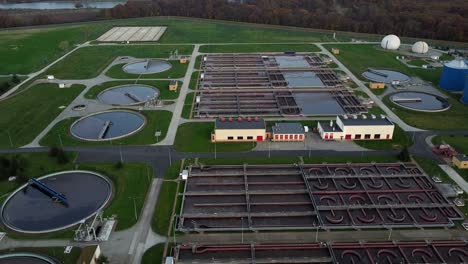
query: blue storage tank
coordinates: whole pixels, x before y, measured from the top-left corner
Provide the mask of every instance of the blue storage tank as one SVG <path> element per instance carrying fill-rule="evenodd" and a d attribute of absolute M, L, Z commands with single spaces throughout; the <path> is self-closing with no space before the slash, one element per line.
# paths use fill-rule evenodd
<path fill-rule="evenodd" d="M 465 85 L 465 78 L 468 74 L 468 66 L 464 60 L 457 59 L 447 63 L 444 65 L 442 74 L 439 85 L 442 88 L 449 91 L 462 91 Z"/>
<path fill-rule="evenodd" d="M 462 99 L 463 103 L 468 104 L 468 75 L 466 75 L 465 78 L 465 82 L 464 93 Z"/>

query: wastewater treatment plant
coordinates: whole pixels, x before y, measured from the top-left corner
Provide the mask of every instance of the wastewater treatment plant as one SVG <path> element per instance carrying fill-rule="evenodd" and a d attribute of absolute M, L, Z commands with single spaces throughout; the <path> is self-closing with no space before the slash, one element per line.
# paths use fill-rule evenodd
<path fill-rule="evenodd" d="M 5 114 L 0 117 L 0 263 L 50 264 L 87 263 L 172 263 L 468 263 L 467 181 L 468 177 L 468 125 L 466 43 L 408 38 L 394 34 L 386 36 L 314 30 L 310 29 L 174 17 L 150 17 L 58 25 L 30 29 L 20 28 L 0 32 L 0 54 L 9 64 L 0 67 L 0 81 L 8 81 L 9 89 L 0 93 L 0 110 Z"/>

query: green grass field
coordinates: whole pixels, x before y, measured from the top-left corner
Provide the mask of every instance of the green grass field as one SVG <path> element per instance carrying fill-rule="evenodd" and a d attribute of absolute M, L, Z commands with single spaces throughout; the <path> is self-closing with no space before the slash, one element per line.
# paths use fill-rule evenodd
<path fill-rule="evenodd" d="M 29 143 L 57 116 L 62 112 L 61 106 L 68 106 L 83 89 L 84 87 L 80 85 L 74 85 L 70 88 L 60 89 L 54 84 L 38 84 L 26 91 L 9 99 L 0 102 L 0 117 L 0 147 L 18 147 Z"/>
<path fill-rule="evenodd" d="M 49 157 L 48 153 L 40 152 L 34 153 L 21 153 L 20 155 L 27 160 L 27 166 L 25 172 L 28 177 L 37 177 L 59 171 L 77 169 L 94 171 L 99 172 L 109 177 L 113 182 L 115 194 L 110 204 L 104 211 L 105 216 L 118 215 L 118 219 L 117 230 L 122 230 L 127 228 L 136 223 L 134 215 L 135 210 L 133 201 L 127 197 L 135 197 L 135 204 L 138 215 L 142 208 L 148 187 L 153 174 L 153 168 L 143 163 L 124 163 L 123 167 L 119 169 L 115 168 L 115 164 L 107 163 L 88 163 L 76 164 L 72 163 L 62 164 L 58 164 L 55 158 Z M 53 238 L 69 238 L 74 233 L 70 231 L 60 231 L 58 232 L 39 236 L 29 235 L 15 235 L 15 237 L 22 238 L 48 239 Z M 4 197 L 19 187 L 21 183 L 15 182 L 0 181 L 0 195 Z M 71 161 L 75 158 L 76 153 L 69 153 Z M 3 154 L 0 156 L 9 157 L 17 154 Z"/>
<path fill-rule="evenodd" d="M 195 90 L 198 89 L 197 84 L 198 84 L 199 72 L 200 71 L 194 71 L 192 74 L 191 79 L 189 85 L 189 89 Z"/>
<path fill-rule="evenodd" d="M 83 141 L 75 138 L 70 134 L 69 129 L 73 122 L 79 118 L 70 118 L 61 121 L 57 124 L 40 140 L 40 144 L 44 146 L 51 146 L 55 145 L 59 147 L 62 143 L 65 146 L 84 146 L 107 145 L 131 145 L 144 145 L 153 144 L 163 140 L 166 135 L 172 116 L 172 112 L 166 111 L 165 110 L 151 111 L 148 110 L 140 112 L 147 117 L 147 124 L 142 130 L 135 134 L 128 137 L 116 140 L 100 142 Z M 155 136 L 155 131 L 161 131 L 161 136 L 157 139 Z"/>
<path fill-rule="evenodd" d="M 106 73 L 107 76 L 118 79 L 133 79 L 137 78 L 144 79 L 175 79 L 184 77 L 186 73 L 188 67 L 188 63 L 182 64 L 175 60 L 171 61 L 172 68 L 166 71 L 160 73 L 148 74 L 140 74 L 142 75 L 132 74 L 124 72 L 122 68 L 125 64 L 117 64 L 111 67 Z"/>
<path fill-rule="evenodd" d="M 441 67 L 434 70 L 418 69 L 409 68 L 395 59 L 396 53 L 392 52 L 386 52 L 377 48 L 373 45 L 357 45 L 335 44 L 333 45 L 326 45 L 327 48 L 336 47 L 340 48 L 341 52 L 336 57 L 358 77 L 362 79 L 362 72 L 369 68 L 380 68 L 397 70 L 410 75 L 418 76 L 427 81 L 430 81 L 437 86 L 441 72 Z M 447 111 L 435 113 L 425 113 L 408 110 L 395 105 L 389 101 L 388 97 L 384 97 L 383 101 L 388 106 L 401 118 L 407 123 L 413 126 L 424 129 L 446 130 L 455 129 L 464 129 L 468 128 L 468 116 L 466 113 L 468 107 L 452 97 L 448 99 L 453 106 Z"/>
<path fill-rule="evenodd" d="M 107 89 L 111 87 L 123 85 L 128 84 L 136 84 L 134 83 L 141 84 L 152 86 L 158 88 L 160 94 L 159 97 L 160 99 L 167 100 L 177 99 L 179 95 L 179 90 L 175 91 L 169 91 L 168 87 L 170 82 L 171 81 L 159 81 L 141 80 L 136 81 L 116 81 L 106 82 L 95 86 L 88 90 L 84 96 L 85 98 L 92 99 L 96 99 L 100 92 Z"/>
<path fill-rule="evenodd" d="M 195 122 L 193 123 L 185 123 L 179 126 L 174 144 L 174 148 L 178 151 L 183 152 L 214 152 L 216 147 L 216 152 L 228 152 L 249 151 L 256 146 L 256 142 L 236 143 L 211 143 L 210 138 L 212 133 L 214 129 L 214 122 Z"/>
<path fill-rule="evenodd" d="M 414 59 L 416 60 L 412 60 L 407 63 L 410 65 L 412 65 L 421 67 L 423 65 L 427 65 L 428 63 L 427 61 L 420 59 Z"/>
<path fill-rule="evenodd" d="M 95 77 L 101 73 L 113 59 L 119 56 L 130 56 L 138 58 L 165 58 L 169 57 L 171 51 L 179 50 L 179 54 L 191 54 L 193 47 L 192 45 L 171 45 L 167 46 L 161 45 L 130 45 L 128 46 L 122 45 L 116 46 L 94 46 L 81 48 L 47 70 L 47 74 L 53 74 L 56 78 L 63 79 L 86 79 Z"/>
<path fill-rule="evenodd" d="M 218 164 L 225 165 L 241 165 L 245 163 L 248 164 L 291 164 L 300 162 L 299 157 L 292 157 L 272 157 L 271 158 L 265 157 L 243 158 L 203 158 L 199 159 L 199 163 L 207 165 L 214 165 Z M 356 163 L 379 162 L 397 162 L 398 158 L 395 156 L 372 156 L 365 155 L 361 156 L 326 156 L 318 157 L 314 156 L 308 157 L 302 157 L 304 163 L 311 164 L 320 164 L 325 162 L 330 164 L 337 163 L 344 163 L 351 162 Z"/>
<path fill-rule="evenodd" d="M 287 51 L 304 52 L 317 52 L 321 50 L 315 45 L 311 44 L 238 44 L 236 45 L 207 45 L 201 46 L 199 51 L 203 53 L 238 53 L 261 52 L 283 52 Z"/>
<path fill-rule="evenodd" d="M 194 94 L 196 93 L 190 92 L 192 93 L 188 93 L 185 99 L 183 108 L 181 116 L 182 118 L 189 119 L 190 117 L 191 110 L 194 97 Z"/>
<path fill-rule="evenodd" d="M 454 148 L 460 153 L 464 154 L 468 154 L 468 136 L 455 135 L 451 136 L 452 135 L 447 135 L 445 136 L 437 136 L 433 138 L 433 143 L 436 144 L 442 144 L 444 141 L 447 145 L 448 144 Z"/>
<path fill-rule="evenodd" d="M 432 70 L 416 68 L 409 68 L 395 58 L 398 54 L 394 52 L 389 52 L 377 49 L 375 45 L 369 44 L 356 45 L 348 44 L 334 44 L 332 45 L 324 45 L 327 49 L 331 50 L 332 47 L 340 49 L 340 54 L 334 56 L 339 60 L 351 71 L 359 78 L 363 80 L 362 73 L 368 68 L 372 68 L 393 69 L 407 74 L 413 76 L 418 76 L 424 80 L 432 82 L 436 85 L 438 84 L 442 69 L 438 68 Z"/>
<path fill-rule="evenodd" d="M 424 129 L 435 130 L 449 130 L 468 129 L 468 115 L 466 114 L 468 110 L 468 106 L 464 105 L 460 101 L 450 97 L 448 99 L 451 105 L 450 109 L 442 112 L 428 113 L 414 111 L 403 108 L 391 102 L 387 95 L 382 101 L 396 114 L 407 123 L 413 126 Z"/>
<path fill-rule="evenodd" d="M 142 258 L 141 264 L 158 264 L 162 263 L 162 260 L 164 252 L 165 245 L 163 242 L 162 244 L 158 244 L 150 248 L 146 251 L 145 252 Z"/>
<path fill-rule="evenodd" d="M 59 47 L 61 42 L 68 41 L 68 50 L 73 49 L 73 44 L 81 43 L 98 37 L 103 27 L 98 25 L 89 25 L 69 26 L 58 26 L 28 29 L 12 29 L 0 31 L 0 56 L 2 62 L 0 64 L 0 74 L 9 74 L 16 73 L 25 74 L 36 71 L 50 63 L 68 51 Z"/>

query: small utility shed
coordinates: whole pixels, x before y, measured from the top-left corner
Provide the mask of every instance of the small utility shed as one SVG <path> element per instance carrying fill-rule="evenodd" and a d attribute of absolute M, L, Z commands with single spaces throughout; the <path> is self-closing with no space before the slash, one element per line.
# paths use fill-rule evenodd
<path fill-rule="evenodd" d="M 273 126 L 272 127 L 272 141 L 304 141 L 305 137 L 305 130 L 301 123 L 288 123 L 285 122 L 281 123 L 277 123 Z"/>
<path fill-rule="evenodd" d="M 240 118 L 240 117 L 236 119 L 232 118 L 220 118 L 215 121 L 215 126 L 214 131 L 211 135 L 211 142 L 243 142 L 264 141 L 266 137 L 266 127 L 264 119 L 256 118 Z"/>
<path fill-rule="evenodd" d="M 169 90 L 172 91 L 177 91 L 178 87 L 178 82 L 175 80 L 171 80 L 169 84 Z"/>
<path fill-rule="evenodd" d="M 459 155 L 454 155 L 452 158 L 452 162 L 457 168 L 462 169 L 468 169 L 468 156 L 467 156 L 463 154 L 457 154 Z"/>

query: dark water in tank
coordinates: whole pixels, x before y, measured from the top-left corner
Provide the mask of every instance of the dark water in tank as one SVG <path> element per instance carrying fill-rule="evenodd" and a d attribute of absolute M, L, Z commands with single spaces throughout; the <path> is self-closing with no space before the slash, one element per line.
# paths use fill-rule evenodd
<path fill-rule="evenodd" d="M 57 202 L 34 186 L 29 186 L 25 187 L 14 195 L 6 204 L 2 213 L 2 221 L 11 227 L 25 231 L 42 231 L 64 227 L 82 220 L 88 217 L 97 211 L 104 204 L 111 194 L 111 186 L 109 182 L 103 178 L 90 173 L 78 172 L 65 172 L 67 173 L 49 177 L 39 181 L 57 192 L 64 195 L 68 199 L 68 204 Z"/>
<path fill-rule="evenodd" d="M 135 84 L 135 85 L 131 84 L 131 85 L 120 86 L 118 87 L 106 90 L 99 94 L 98 97 L 99 101 L 105 104 L 118 105 L 130 105 L 145 102 L 150 99 L 157 97 L 159 94 L 159 90 L 148 86 Z"/>
<path fill-rule="evenodd" d="M 139 129 L 144 124 L 145 120 L 144 116 L 135 112 L 121 111 L 108 112 L 100 113 L 88 116 L 71 126 L 71 131 L 73 135 L 83 139 L 95 140 L 99 139 L 102 131 L 105 126 L 107 121 L 110 121 L 108 128 L 102 139 L 110 139 L 129 134 Z"/>

